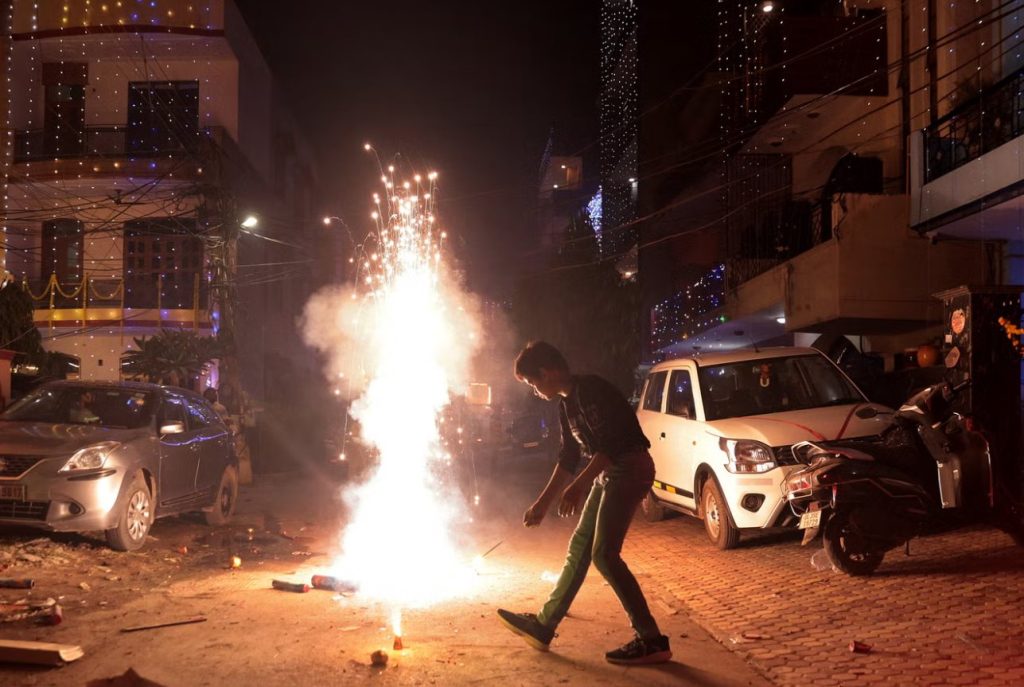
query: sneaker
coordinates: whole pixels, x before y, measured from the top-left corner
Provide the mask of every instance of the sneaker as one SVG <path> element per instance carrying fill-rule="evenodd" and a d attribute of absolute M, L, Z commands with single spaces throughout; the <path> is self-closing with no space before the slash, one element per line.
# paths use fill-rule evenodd
<path fill-rule="evenodd" d="M 667 635 L 662 635 L 656 638 L 644 640 L 638 637 L 622 647 L 606 653 L 606 660 L 613 664 L 636 665 L 662 663 L 669 661 L 672 656 Z"/>
<path fill-rule="evenodd" d="M 522 637 L 532 647 L 541 651 L 548 651 L 551 639 L 555 636 L 555 632 L 538 621 L 536 615 L 531 613 L 516 613 L 503 609 L 498 609 L 497 613 L 501 621 L 508 629 Z"/>

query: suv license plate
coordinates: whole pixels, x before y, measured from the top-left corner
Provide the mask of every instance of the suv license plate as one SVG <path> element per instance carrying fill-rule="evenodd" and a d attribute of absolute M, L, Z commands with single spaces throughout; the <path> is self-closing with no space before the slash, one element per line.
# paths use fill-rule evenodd
<path fill-rule="evenodd" d="M 813 511 L 808 511 L 802 514 L 800 520 L 799 529 L 805 529 L 816 528 L 820 526 L 821 510 L 815 510 Z"/>
<path fill-rule="evenodd" d="M 26 497 L 26 490 L 25 485 L 0 485 L 0 499 L 4 499 L 24 501 Z"/>

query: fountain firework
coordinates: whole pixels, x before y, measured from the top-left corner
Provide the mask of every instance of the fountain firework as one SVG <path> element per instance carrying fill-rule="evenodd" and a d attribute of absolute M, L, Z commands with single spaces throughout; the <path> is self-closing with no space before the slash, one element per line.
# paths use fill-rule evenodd
<path fill-rule="evenodd" d="M 474 301 L 457 287 L 446 264 L 444 246 L 446 236 L 435 216 L 436 173 L 400 180 L 393 165 L 382 170 L 383 194 L 375 194 L 372 217 L 377 225 L 357 257 L 356 285 L 348 290 L 317 294 L 306 310 L 306 340 L 330 354 L 330 377 L 354 385 L 350 414 L 359 422 L 362 442 L 374 448 L 379 461 L 368 480 L 345 493 L 351 516 L 341 536 L 341 553 L 332 566 L 332 574 L 356 585 L 360 595 L 389 605 L 396 638 L 400 638 L 401 609 L 422 607 L 469 591 L 473 572 L 453 543 L 452 528 L 462 511 L 448 483 L 438 477 L 438 468 L 452 461 L 439 437 L 439 414 L 449 402 L 449 393 L 463 390 L 478 336 Z"/>

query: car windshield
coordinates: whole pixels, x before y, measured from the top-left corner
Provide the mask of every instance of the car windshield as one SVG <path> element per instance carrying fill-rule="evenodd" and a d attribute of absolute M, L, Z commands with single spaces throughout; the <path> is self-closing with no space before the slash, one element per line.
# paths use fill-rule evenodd
<path fill-rule="evenodd" d="M 107 387 L 70 386 L 42 387 L 23 397 L 0 416 L 2 420 L 94 425 L 112 428 L 122 428 L 133 429 L 149 424 L 156 398 L 151 392 Z"/>
<path fill-rule="evenodd" d="M 819 355 L 796 356 L 753 360 L 699 368 L 699 377 L 706 420 L 714 420 L 745 416 L 784 412 L 863 402 L 864 398 L 842 373 L 827 359 Z"/>

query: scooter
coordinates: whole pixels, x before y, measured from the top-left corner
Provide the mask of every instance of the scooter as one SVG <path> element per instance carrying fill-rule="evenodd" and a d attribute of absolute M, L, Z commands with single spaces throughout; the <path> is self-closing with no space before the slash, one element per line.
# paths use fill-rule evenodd
<path fill-rule="evenodd" d="M 962 416 L 952 410 L 952 400 L 969 382 L 954 386 L 944 383 L 930 386 L 913 395 L 893 414 L 891 423 L 875 441 L 802 442 L 793 447 L 794 455 L 804 467 L 790 474 L 784 487 L 789 506 L 800 521 L 804 546 L 821 532 L 824 550 L 833 567 L 849 575 L 870 575 L 880 566 L 887 551 L 908 543 L 946 511 L 970 518 L 990 513 L 993 503 L 992 468 L 988 444 L 984 437 L 970 428 Z M 868 405 L 855 413 L 866 420 L 881 413 Z"/>

